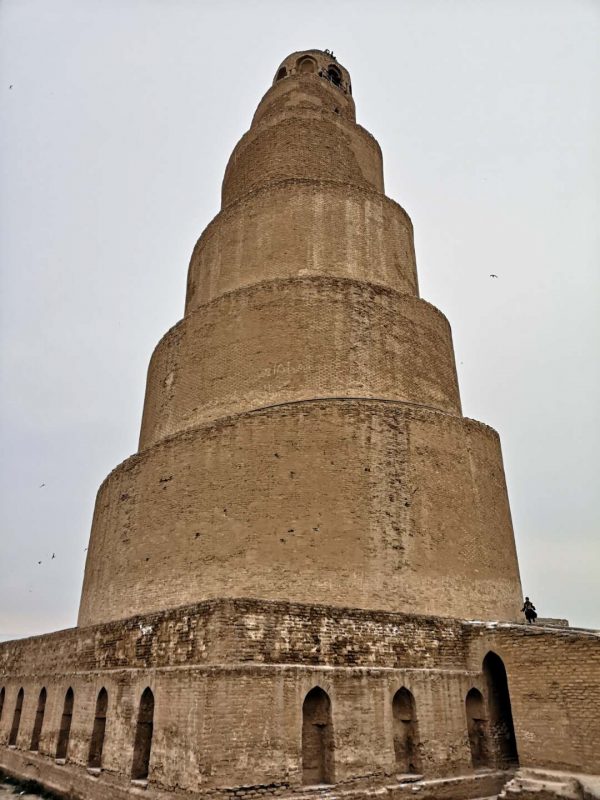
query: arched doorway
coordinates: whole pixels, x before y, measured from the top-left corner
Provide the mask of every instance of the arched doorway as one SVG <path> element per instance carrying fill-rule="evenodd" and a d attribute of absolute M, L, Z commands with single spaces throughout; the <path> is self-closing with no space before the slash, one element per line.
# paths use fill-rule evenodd
<path fill-rule="evenodd" d="M 327 73 L 330 81 L 335 85 L 339 87 L 341 86 L 341 73 L 335 66 L 331 65 L 327 68 Z"/>
<path fill-rule="evenodd" d="M 74 692 L 70 687 L 66 693 L 64 703 L 59 732 L 56 754 L 56 759 L 61 760 L 66 760 L 68 751 L 73 711 L 74 699 Z"/>
<path fill-rule="evenodd" d="M 5 689 L 3 686 L 0 692 L 0 722 L 3 714 L 3 710 L 5 698 Z"/>
<path fill-rule="evenodd" d="M 147 687 L 142 694 L 139 709 L 135 737 L 132 770 L 132 779 L 137 780 L 144 780 L 148 777 L 149 771 L 151 749 L 153 732 L 154 698 L 151 688 Z"/>
<path fill-rule="evenodd" d="M 420 768 L 419 745 L 419 740 L 415 701 L 411 692 L 403 686 L 395 694 L 392 701 L 393 721 L 394 749 L 397 767 L 404 773 L 418 773 Z"/>
<path fill-rule="evenodd" d="M 475 769 L 488 766 L 490 762 L 487 723 L 484 698 L 480 691 L 475 688 L 471 688 L 467 694 L 465 703 L 466 709 L 467 725 L 468 735 L 471 753 L 472 764 Z"/>
<path fill-rule="evenodd" d="M 14 713 L 8 741 L 9 746 L 16 746 L 19 729 L 24 698 L 24 690 L 22 687 L 18 693 L 15 705 Z"/>
<path fill-rule="evenodd" d="M 108 695 L 106 689 L 102 688 L 97 697 L 93 727 L 88 758 L 88 768 L 100 769 L 102 764 L 102 755 L 104 742 L 108 701 Z"/>
<path fill-rule="evenodd" d="M 488 695 L 489 723 L 490 737 L 496 760 L 496 764 L 500 769 L 518 765 L 519 761 L 514 730 L 506 670 L 502 659 L 496 654 L 490 651 L 483 660 L 483 672 L 486 680 Z"/>
<path fill-rule="evenodd" d="M 42 688 L 39 695 L 38 701 L 30 748 L 31 751 L 38 751 L 43 723 L 47 694 L 46 689 Z"/>
<path fill-rule="evenodd" d="M 315 687 L 308 692 L 304 700 L 302 711 L 302 759 L 303 783 L 309 785 L 334 783 L 333 757 L 333 731 L 330 699 L 327 693 L 319 687 Z"/>

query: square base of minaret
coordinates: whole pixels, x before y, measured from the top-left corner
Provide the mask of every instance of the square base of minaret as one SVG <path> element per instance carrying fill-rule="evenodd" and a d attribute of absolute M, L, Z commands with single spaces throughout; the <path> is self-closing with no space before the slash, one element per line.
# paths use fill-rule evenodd
<path fill-rule="evenodd" d="M 179 797 L 188 793 L 259 796 L 309 791 L 309 786 L 331 784 L 358 794 L 377 787 L 406 787 L 426 779 L 446 779 L 438 796 L 464 798 L 496 794 L 514 768 L 532 767 L 600 774 L 600 649 L 596 632 L 504 623 L 490 623 L 292 603 L 233 599 L 215 600 L 130 619 L 4 643 L 0 653 L 0 770 L 77 798 L 132 797 L 144 788 L 146 797 Z"/>

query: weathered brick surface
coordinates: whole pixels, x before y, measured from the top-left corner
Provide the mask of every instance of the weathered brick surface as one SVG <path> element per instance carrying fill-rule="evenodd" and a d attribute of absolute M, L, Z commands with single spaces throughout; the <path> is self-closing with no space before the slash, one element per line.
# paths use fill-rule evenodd
<path fill-rule="evenodd" d="M 453 416 L 383 401 L 329 400 L 279 406 L 218 421 L 172 437 L 127 460 L 108 477 L 98 493 L 82 594 L 80 625 L 215 597 L 249 596 L 312 602 L 317 598 L 330 604 L 441 614 L 446 616 L 517 619 L 521 601 L 519 579 L 498 437 L 490 428 Z"/>
<path fill-rule="evenodd" d="M 517 625 L 460 622 L 460 618 L 517 620 L 521 601 L 519 576 L 498 436 L 488 426 L 462 418 L 449 327 L 441 313 L 419 299 L 411 222 L 403 210 L 384 196 L 381 151 L 372 136 L 356 124 L 349 74 L 327 52 L 309 51 L 288 56 L 229 161 L 223 184 L 223 209 L 201 236 L 190 262 L 185 319 L 160 342 L 150 366 L 140 452 L 118 466 L 98 492 L 77 629 L 0 645 L 0 767 L 87 800 L 112 800 L 139 795 L 162 800 L 197 792 L 219 800 L 302 793 L 307 775 L 330 779 L 360 800 L 372 789 L 398 799 L 414 790 L 386 786 L 397 771 L 420 770 L 429 777 L 472 774 L 473 756 L 492 770 L 513 762 L 585 771 L 600 770 L 600 659 L 597 634 Z M 491 771 L 480 783 L 459 781 L 418 788 L 423 798 L 457 800 L 497 791 L 497 774 Z M 106 723 L 100 778 L 86 772 L 94 729 L 94 759 L 104 719 Z M 29 753 L 41 689 L 48 692 L 38 753 Z M 318 720 L 303 709 L 306 696 L 315 688 L 321 705 Z M 56 749 L 71 725 L 65 764 L 55 764 Z M 109 694 L 106 716 L 95 713 L 101 688 Z M 148 772 L 149 789 L 131 785 L 132 767 L 139 780 Z M 64 701 L 74 693 L 72 717 Z M 25 693 L 17 726 L 20 691 Z"/>
<path fill-rule="evenodd" d="M 356 609 L 237 598 L 229 600 L 219 599 L 108 623 L 33 637 L 0 645 L 0 674 L 35 675 L 41 662 L 48 673 L 61 674 L 68 664 L 73 671 L 180 667 L 192 665 L 217 665 L 226 662 L 363 667 L 446 669 L 463 668 L 466 654 L 461 621 L 378 611 L 366 612 Z"/>
<path fill-rule="evenodd" d="M 397 772 L 393 746 L 392 698 L 402 685 L 414 695 L 423 773 L 428 776 L 460 774 L 471 771 L 464 697 L 472 686 L 487 694 L 480 666 L 487 651 L 496 651 L 506 663 L 520 763 L 587 771 L 597 769 L 598 720 L 593 710 L 600 688 L 598 636 L 590 633 L 540 630 L 518 625 L 488 626 L 438 618 L 241 599 L 206 603 L 133 619 L 0 645 L 0 686 L 7 689 L 0 729 L 0 766 L 11 759 L 5 748 L 17 693 L 24 686 L 25 698 L 17 749 L 25 752 L 29 746 L 38 694 L 43 685 L 49 691 L 39 756 L 30 756 L 35 764 L 50 762 L 55 752 L 64 696 L 70 686 L 74 689 L 75 701 L 68 760 L 83 769 L 87 762 L 96 696 L 104 686 L 110 699 L 102 770 L 121 786 L 129 781 L 137 706 L 144 688 L 151 686 L 156 702 L 150 781 L 157 789 L 201 791 L 231 786 L 274 784 L 281 790 L 301 784 L 302 701 L 310 689 L 320 685 L 331 697 L 336 781 L 352 781 L 371 775 L 374 779 Z"/>
<path fill-rule="evenodd" d="M 460 414 L 460 404 L 450 329 L 443 315 L 424 301 L 370 284 L 330 278 L 308 278 L 264 283 L 223 296 L 183 319 L 159 343 L 150 362 L 140 442 L 141 450 L 172 434 L 233 413 L 312 398 L 374 397 L 432 407 L 449 413 Z"/>
<path fill-rule="evenodd" d="M 355 123 L 349 74 L 327 54 L 310 51 L 287 59 L 229 162 L 224 181 L 224 208 L 199 239 L 190 264 L 185 319 L 161 341 L 151 362 L 139 453 L 116 469 L 99 489 L 79 613 L 81 625 L 215 597 L 250 596 L 468 617 L 515 619 L 521 602 L 519 577 L 498 437 L 487 427 L 462 419 L 450 331 L 443 316 L 418 298 L 412 226 L 404 210 L 384 196 L 380 150 L 374 139 Z M 337 93 L 341 105 L 330 107 Z"/>
<path fill-rule="evenodd" d="M 418 288 L 412 224 L 406 212 L 397 204 L 379 192 L 329 181 L 295 178 L 272 184 L 266 189 L 255 191 L 225 209 L 209 224 L 196 244 L 189 267 L 186 306 L 186 314 L 226 292 L 267 280 L 312 276 L 345 278 L 368 282 L 411 294 L 418 294 Z"/>
<path fill-rule="evenodd" d="M 515 627 L 487 627 L 479 625 L 468 628 L 469 666 L 477 666 L 486 649 L 492 649 L 502 657 L 507 669 L 519 756 L 523 766 L 544 766 L 556 769 L 572 769 L 578 763 L 583 771 L 600 773 L 600 636 L 596 634 L 526 625 Z"/>
<path fill-rule="evenodd" d="M 327 110 L 338 113 L 354 122 L 356 115 L 349 72 L 340 64 L 334 61 L 326 54 L 320 51 L 313 50 L 292 53 L 279 65 L 272 85 L 259 103 L 252 121 L 253 126 L 269 115 L 285 113 L 292 116 L 298 108 L 308 108 L 321 111 Z M 321 79 L 319 72 L 324 73 L 332 63 L 340 71 L 341 87 L 336 86 L 330 81 Z M 313 68 L 312 73 L 302 70 L 301 63 L 308 58 Z M 285 78 L 294 77 L 292 81 Z"/>
<path fill-rule="evenodd" d="M 226 206 L 248 193 L 276 182 L 291 178 L 303 178 L 336 181 L 346 184 L 383 191 L 383 168 L 380 148 L 374 138 L 359 126 L 330 111 L 320 112 L 298 108 L 292 117 L 288 114 L 269 118 L 252 127 L 242 138 L 234 149 L 225 171 L 222 189 L 222 207 Z"/>

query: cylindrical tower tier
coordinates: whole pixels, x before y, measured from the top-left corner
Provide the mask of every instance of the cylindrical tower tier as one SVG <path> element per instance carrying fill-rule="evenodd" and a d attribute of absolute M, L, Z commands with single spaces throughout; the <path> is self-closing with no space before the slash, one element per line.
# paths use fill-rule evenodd
<path fill-rule="evenodd" d="M 283 114 L 281 119 L 269 118 L 250 129 L 235 147 L 226 169 L 222 189 L 222 203 L 223 207 L 252 191 L 275 182 L 295 177 L 337 181 L 383 192 L 383 172 L 381 152 L 376 141 L 361 127 L 330 111 L 318 112 L 303 109 L 295 111 L 294 118 Z"/>
<path fill-rule="evenodd" d="M 99 490 L 83 591 L 79 623 L 83 625 L 216 597 L 256 597 L 472 618 L 514 618 L 520 609 L 520 588 L 506 490 L 497 434 L 485 425 L 458 417 L 384 401 L 330 400 L 284 405 L 223 419 L 174 436 L 127 460 L 109 476 Z"/>
<path fill-rule="evenodd" d="M 149 367 L 139 452 L 113 471 L 98 490 L 78 622 L 85 625 L 218 597 L 250 597 L 494 620 L 516 620 L 522 597 L 498 436 L 490 428 L 462 417 L 450 328 L 443 314 L 419 298 L 412 225 L 405 211 L 384 195 L 381 152 L 375 139 L 356 123 L 350 75 L 327 50 L 294 53 L 282 62 L 252 121 L 229 160 L 223 183 L 223 208 L 199 238 L 190 262 L 184 318 L 158 343 Z"/>
<path fill-rule="evenodd" d="M 381 398 L 430 407 L 454 414 L 460 414 L 460 403 L 449 323 L 439 310 L 422 300 L 375 285 L 344 279 L 308 277 L 263 282 L 220 297 L 187 316 L 162 339 L 152 357 L 149 368 L 140 442 L 141 450 L 174 433 L 234 413 L 301 400 L 330 397 Z"/>
<path fill-rule="evenodd" d="M 418 288 L 412 224 L 406 212 L 397 204 L 379 192 L 337 183 L 300 179 L 291 179 L 251 193 L 216 216 L 203 233 L 194 250 L 189 267 L 186 307 L 186 314 L 224 293 L 262 281 L 278 278 L 316 276 L 332 276 L 366 281 L 417 295 Z"/>

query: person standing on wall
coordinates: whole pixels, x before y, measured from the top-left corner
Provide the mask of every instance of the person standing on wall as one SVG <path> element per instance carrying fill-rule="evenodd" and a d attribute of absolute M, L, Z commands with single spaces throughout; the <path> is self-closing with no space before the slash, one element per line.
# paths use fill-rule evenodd
<path fill-rule="evenodd" d="M 529 597 L 525 597 L 524 604 L 522 610 L 529 624 L 533 623 L 537 618 L 537 613 L 534 604 L 530 601 Z"/>

